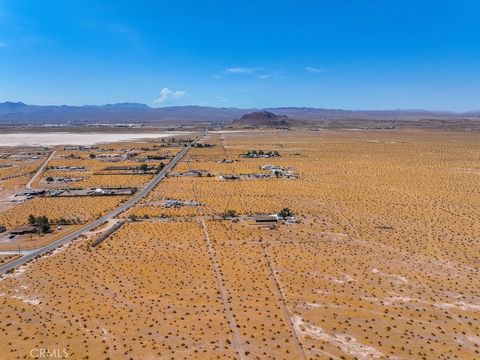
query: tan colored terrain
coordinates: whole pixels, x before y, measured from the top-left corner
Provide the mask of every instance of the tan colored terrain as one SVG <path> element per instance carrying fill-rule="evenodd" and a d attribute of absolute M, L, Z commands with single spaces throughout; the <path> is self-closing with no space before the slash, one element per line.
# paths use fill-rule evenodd
<path fill-rule="evenodd" d="M 52 231 L 46 234 L 40 234 L 36 233 L 21 235 L 19 235 L 12 239 L 5 239 L 5 236 L 1 237 L 0 246 L 0 251 L 23 250 L 33 250 L 48 244 L 65 236 L 81 227 L 81 225 L 62 225 L 61 227 L 53 226 Z"/>
<path fill-rule="evenodd" d="M 478 133 L 416 130 L 370 131 L 263 131 L 212 133 L 203 141 L 216 147 L 192 149 L 173 173 L 202 169 L 213 176 L 171 176 L 160 183 L 142 202 L 122 216 L 134 215 L 142 220 L 127 223 L 97 247 L 90 247 L 91 239 L 79 240 L 8 275 L 0 281 L 0 331 L 1 359 L 27 358 L 34 347 L 67 349 L 71 359 L 125 358 L 142 359 L 238 358 L 243 359 L 472 359 L 480 358 L 480 145 Z M 294 169 L 299 178 L 222 180 L 220 174 L 262 173 L 261 166 L 269 164 Z M 276 212 L 285 207 L 292 209 L 299 223 L 280 223 L 273 229 L 252 224 L 247 216 Z M 55 206 L 36 204 L 36 199 L 14 207 L 19 215 Z M 240 157 L 249 150 L 279 151 L 280 157 L 251 159 Z M 69 211 L 93 213 L 92 206 L 79 202 L 60 207 Z M 163 207 L 165 199 L 199 202 L 201 206 Z M 234 209 L 240 216 L 238 221 L 220 220 L 220 213 Z M 14 218 L 8 211 L 0 215 L 0 224 Z"/>
<path fill-rule="evenodd" d="M 7 263 L 19 257 L 19 256 L 14 254 L 11 254 L 7 255 L 0 255 L 0 265 L 3 264 Z"/>
<path fill-rule="evenodd" d="M 51 219 L 57 219 L 63 216 L 69 219 L 79 217 L 81 221 L 88 221 L 99 217 L 104 213 L 116 207 L 121 201 L 125 201 L 128 197 L 118 196 L 113 197 L 104 197 L 101 199 L 92 197 L 78 198 L 37 198 L 18 205 L 14 208 L 0 214 L 0 224 L 4 224 L 9 227 L 13 227 L 26 224 L 30 214 L 37 216 L 45 215 Z"/>
<path fill-rule="evenodd" d="M 141 188 L 153 178 L 156 168 L 162 163 L 167 165 L 170 159 L 147 159 L 147 157 L 157 157 L 174 156 L 182 147 L 168 139 L 104 144 L 91 147 L 71 147 L 57 146 L 49 149 L 42 147 L 0 147 L 0 225 L 7 226 L 7 230 L 26 225 L 30 214 L 37 216 L 46 216 L 55 223 L 60 217 L 80 225 L 98 218 L 127 200 L 129 196 L 39 197 L 22 201 L 13 202 L 15 194 L 32 189 L 46 189 L 50 190 L 74 188 L 78 189 L 99 188 Z M 45 245 L 66 235 L 67 227 L 59 231 L 56 226 L 52 226 L 53 233 L 42 236 L 28 234 L 9 239 L 6 234 L 0 235 L 0 250 L 31 249 Z M 108 167 L 131 167 L 137 170 L 143 163 L 153 170 L 143 173 L 139 170 L 132 175 L 127 170 L 107 171 Z M 51 181 L 51 179 L 61 179 L 61 181 Z"/>

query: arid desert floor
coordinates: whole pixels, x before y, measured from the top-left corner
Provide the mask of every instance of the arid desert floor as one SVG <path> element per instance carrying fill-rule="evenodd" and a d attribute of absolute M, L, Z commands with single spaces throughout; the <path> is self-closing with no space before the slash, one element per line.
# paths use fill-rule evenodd
<path fill-rule="evenodd" d="M 337 130 L 289 130 L 212 131 L 178 163 L 167 178 L 137 204 L 117 218 L 122 225 L 95 247 L 96 231 L 0 277 L 0 359 L 32 359 L 32 349 L 65 349 L 70 359 L 476 359 L 480 358 L 480 143 L 478 132 L 427 130 Z M 0 224 L 9 229 L 27 224 L 29 214 L 76 220 L 72 227 L 87 223 L 128 200 L 128 195 L 103 197 L 39 197 L 13 205 L 7 201 L 13 192 L 23 190 L 42 164 L 55 151 L 44 170 L 31 182 L 33 188 L 142 188 L 152 177 L 156 168 L 182 150 L 182 140 L 149 139 L 99 145 L 94 149 L 67 149 L 63 147 L 1 148 L 1 153 L 30 153 L 24 157 L 0 157 L 0 188 L 6 199 L 0 198 Z M 56 227 L 53 234 L 25 236 L 11 241 L 0 236 L 0 250 L 8 251 L 39 246 L 62 234 Z M 263 216 L 277 213 L 284 208 L 292 209 L 293 219 L 257 222 Z M 0 254 L 0 264 L 15 258 L 15 254 Z M 278 156 L 248 156 L 252 151 Z"/>

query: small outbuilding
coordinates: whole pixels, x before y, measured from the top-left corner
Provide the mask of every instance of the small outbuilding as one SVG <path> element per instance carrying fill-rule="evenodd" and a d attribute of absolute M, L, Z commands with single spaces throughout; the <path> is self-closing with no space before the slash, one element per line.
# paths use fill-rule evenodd
<path fill-rule="evenodd" d="M 10 235 L 22 235 L 32 233 L 36 233 L 37 231 L 37 230 L 36 226 L 30 225 L 25 225 L 27 226 L 23 226 L 13 229 L 12 229 L 9 231 Z"/>
<path fill-rule="evenodd" d="M 278 220 L 276 216 L 272 215 L 260 215 L 258 216 L 254 216 L 254 221 L 258 224 L 273 223 L 277 223 Z"/>

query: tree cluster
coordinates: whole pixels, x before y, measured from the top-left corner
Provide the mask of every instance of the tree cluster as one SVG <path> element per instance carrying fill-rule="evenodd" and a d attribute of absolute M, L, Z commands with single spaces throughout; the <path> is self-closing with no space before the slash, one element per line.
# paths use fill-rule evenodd
<path fill-rule="evenodd" d="M 30 214 L 28 218 L 28 223 L 31 225 L 36 226 L 39 233 L 47 233 L 51 228 L 51 224 L 49 219 L 45 216 L 40 216 L 36 217 L 32 214 Z"/>

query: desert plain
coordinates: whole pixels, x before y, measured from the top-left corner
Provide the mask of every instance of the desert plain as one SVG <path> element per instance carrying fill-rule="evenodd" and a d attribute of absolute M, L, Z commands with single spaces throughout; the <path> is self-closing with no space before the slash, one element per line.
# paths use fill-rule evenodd
<path fill-rule="evenodd" d="M 0 359 L 30 359 L 33 349 L 54 349 L 75 359 L 480 359 L 480 144 L 478 132 L 424 129 L 362 130 L 275 130 L 209 131 L 188 152 L 159 184 L 137 203 L 106 224 L 1 276 L 0 281 Z M 28 215 L 47 216 L 52 222 L 53 233 L 22 235 L 10 239 L 3 235 L 0 240 L 0 265 L 16 258 L 16 249 L 33 249 L 55 240 L 71 227 L 72 231 L 98 218 L 128 200 L 130 195 L 106 196 L 42 196 L 13 204 L 7 201 L 14 193 L 29 188 L 65 189 L 88 188 L 100 195 L 104 188 L 142 188 L 189 142 L 171 138 L 118 141 L 85 148 L 55 145 L 2 147 L 0 178 L 0 222 L 7 230 L 28 224 Z M 288 207 L 292 215 L 284 218 L 271 216 Z M 98 245 L 92 245 L 105 228 L 106 235 Z M 259 152 L 276 156 L 248 156 Z M 185 134 L 191 140 L 198 134 Z"/>

